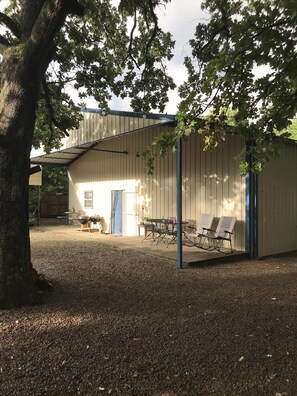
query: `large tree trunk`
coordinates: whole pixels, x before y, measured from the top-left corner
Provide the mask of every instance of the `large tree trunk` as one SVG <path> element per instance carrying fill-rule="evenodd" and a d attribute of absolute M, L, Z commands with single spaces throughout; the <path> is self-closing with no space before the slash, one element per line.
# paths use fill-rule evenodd
<path fill-rule="evenodd" d="M 83 11 L 79 8 L 73 9 L 73 5 L 79 5 L 75 0 L 38 0 L 22 0 L 23 10 L 20 26 L 22 34 L 21 41 L 18 46 L 8 47 L 4 55 L 4 61 L 1 66 L 0 119 L 0 308 L 7 308 L 30 304 L 36 302 L 37 295 L 33 282 L 30 249 L 28 213 L 28 188 L 30 161 L 30 153 L 35 122 L 37 105 L 41 80 L 54 54 L 53 47 L 55 37 L 61 28 L 68 13 Z M 22 27 L 22 21 L 26 25 Z"/>
<path fill-rule="evenodd" d="M 25 156 L 23 151 L 28 151 L 28 142 L 24 142 L 22 138 L 15 142 L 14 147 L 8 148 L 0 147 L 0 181 L 1 185 L 0 196 L 0 222 L 1 226 L 0 231 L 0 307 L 5 308 L 27 304 L 34 303 L 36 296 L 33 286 L 30 252 L 28 218 L 28 183 L 29 155 Z"/>
<path fill-rule="evenodd" d="M 0 307 L 5 308 L 27 304 L 35 303 L 37 295 L 33 283 L 30 253 L 28 199 L 28 187 L 31 145 L 35 121 L 35 116 L 40 82 L 38 76 L 31 71 L 13 52 L 6 61 L 5 80 L 2 87 L 0 99 L 1 120 L 0 147 L 0 260 Z"/>

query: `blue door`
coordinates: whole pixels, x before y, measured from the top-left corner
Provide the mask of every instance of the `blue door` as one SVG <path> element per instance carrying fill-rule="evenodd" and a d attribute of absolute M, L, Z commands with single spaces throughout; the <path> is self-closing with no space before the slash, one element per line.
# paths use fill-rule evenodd
<path fill-rule="evenodd" d="M 121 190 L 114 190 L 113 192 L 112 190 L 113 210 L 113 222 L 112 227 L 114 235 L 115 234 L 122 235 L 122 197 L 123 191 Z"/>

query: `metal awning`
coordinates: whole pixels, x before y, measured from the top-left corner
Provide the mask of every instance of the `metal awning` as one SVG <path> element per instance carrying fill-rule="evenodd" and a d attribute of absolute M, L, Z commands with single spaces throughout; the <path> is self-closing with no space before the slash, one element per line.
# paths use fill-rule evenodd
<path fill-rule="evenodd" d="M 86 153 L 90 151 L 96 151 L 113 153 L 124 154 L 129 154 L 125 151 L 108 150 L 104 149 L 96 148 L 97 145 L 103 141 L 96 141 L 94 142 L 86 143 L 78 146 L 67 148 L 47 154 L 45 154 L 31 158 L 31 164 L 47 165 L 54 166 L 68 166 L 76 160 Z"/>
<path fill-rule="evenodd" d="M 175 121 L 170 121 L 166 120 L 159 123 L 142 128 L 137 129 L 114 136 L 103 139 L 90 142 L 63 149 L 31 158 L 30 162 L 34 165 L 64 166 L 67 167 L 79 158 L 85 154 L 90 151 L 95 151 L 122 154 L 124 155 L 129 153 L 126 151 L 122 151 L 102 149 L 97 146 L 101 143 L 108 140 L 118 138 L 124 136 L 128 134 L 144 131 L 149 128 L 153 128 L 161 126 L 175 126 Z"/>

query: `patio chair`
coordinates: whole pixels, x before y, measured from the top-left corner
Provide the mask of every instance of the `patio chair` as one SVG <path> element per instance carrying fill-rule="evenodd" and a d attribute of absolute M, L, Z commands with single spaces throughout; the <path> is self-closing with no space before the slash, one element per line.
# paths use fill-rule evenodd
<path fill-rule="evenodd" d="M 164 241 L 166 243 L 167 249 L 169 245 L 175 243 L 177 240 L 177 223 L 174 221 L 176 220 L 170 220 L 169 224 L 168 224 L 166 236 L 165 235 Z"/>
<path fill-rule="evenodd" d="M 138 234 L 140 237 L 140 228 L 143 228 L 144 230 L 144 237 L 141 242 L 142 242 L 150 238 L 154 239 L 154 224 L 151 222 L 147 222 L 150 220 L 147 220 L 143 223 L 138 224 Z"/>
<path fill-rule="evenodd" d="M 236 217 L 222 216 L 219 221 L 216 230 L 208 229 L 207 235 L 206 237 L 208 241 L 208 249 L 215 249 L 223 253 L 228 253 L 221 250 L 224 241 L 229 242 L 230 246 L 230 250 L 229 254 L 233 252 L 232 245 L 232 239 L 233 231 L 236 221 Z"/>
<path fill-rule="evenodd" d="M 159 242 L 163 242 L 166 243 L 166 239 L 165 239 L 168 232 L 168 224 L 166 220 L 164 219 L 155 219 L 155 223 L 153 232 L 154 234 L 154 238 L 152 242 L 156 242 L 156 245 L 160 244 L 159 243 Z"/>
<path fill-rule="evenodd" d="M 172 222 L 169 222 L 168 228 L 166 236 L 164 240 L 167 244 L 167 248 L 170 244 L 176 243 L 178 238 L 178 236 L 177 223 L 174 221 L 170 221 Z M 181 222 L 182 224 L 182 234 L 183 242 L 184 244 L 185 232 L 187 231 L 185 231 L 187 227 L 190 227 L 191 220 L 186 220 Z"/>
<path fill-rule="evenodd" d="M 211 228 L 214 216 L 213 215 L 205 214 L 201 214 L 198 220 L 193 228 L 189 227 L 187 231 L 184 231 L 184 244 L 188 246 L 191 246 L 202 247 L 205 239 L 206 239 L 208 231 Z"/>

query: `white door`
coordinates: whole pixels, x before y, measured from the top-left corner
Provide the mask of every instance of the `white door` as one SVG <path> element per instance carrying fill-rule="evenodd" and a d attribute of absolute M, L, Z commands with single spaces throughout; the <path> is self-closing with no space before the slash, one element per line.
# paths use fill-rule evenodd
<path fill-rule="evenodd" d="M 123 235 L 132 236 L 138 235 L 138 225 L 137 202 L 137 193 L 133 192 L 123 192 L 122 200 L 123 216 L 123 221 L 122 225 Z"/>

